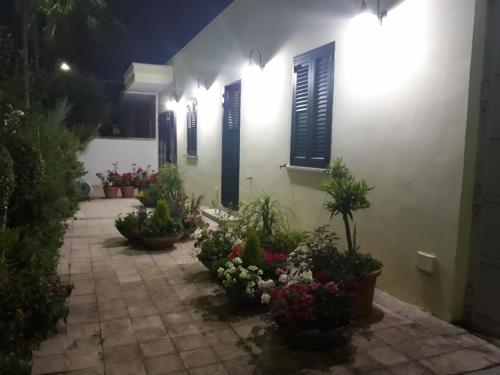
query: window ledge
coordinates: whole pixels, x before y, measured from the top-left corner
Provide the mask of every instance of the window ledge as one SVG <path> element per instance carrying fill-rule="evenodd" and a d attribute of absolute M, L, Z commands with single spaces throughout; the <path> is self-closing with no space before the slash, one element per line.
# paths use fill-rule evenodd
<path fill-rule="evenodd" d="M 327 169 L 323 168 L 318 168 L 308 167 L 298 166 L 287 164 L 286 167 L 287 170 L 292 171 L 299 171 L 311 173 L 324 174 L 327 172 Z"/>
<path fill-rule="evenodd" d="M 198 155 L 186 155 L 186 158 L 192 160 L 198 160 Z"/>

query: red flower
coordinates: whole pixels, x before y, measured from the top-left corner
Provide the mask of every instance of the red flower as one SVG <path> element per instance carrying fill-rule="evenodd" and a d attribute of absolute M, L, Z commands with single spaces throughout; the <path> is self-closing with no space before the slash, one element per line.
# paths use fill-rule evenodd
<path fill-rule="evenodd" d="M 345 283 L 345 289 L 349 291 L 353 291 L 357 290 L 360 286 L 359 282 L 353 278 Z"/>
<path fill-rule="evenodd" d="M 284 263 L 287 259 L 287 254 L 279 252 L 274 252 L 274 253 L 264 247 L 263 248 L 265 255 L 265 259 L 268 264 Z"/>
<path fill-rule="evenodd" d="M 314 280 L 322 284 L 325 284 L 331 281 L 331 280 L 324 272 L 320 271 L 316 271 L 312 273 L 312 275 Z"/>
<path fill-rule="evenodd" d="M 228 254 L 228 259 L 231 260 L 232 260 L 237 257 L 239 257 L 242 251 L 242 248 L 238 246 L 233 246 L 229 255 Z"/>

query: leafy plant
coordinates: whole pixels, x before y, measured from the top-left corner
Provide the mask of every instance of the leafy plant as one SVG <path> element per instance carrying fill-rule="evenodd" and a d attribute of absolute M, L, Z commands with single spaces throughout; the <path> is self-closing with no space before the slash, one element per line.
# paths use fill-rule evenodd
<path fill-rule="evenodd" d="M 122 181 L 122 177 L 118 171 L 118 163 L 116 162 L 117 163 L 113 163 L 113 168 L 104 172 L 100 172 L 96 173 L 96 175 L 99 179 L 103 187 L 117 187 L 121 186 Z"/>
<path fill-rule="evenodd" d="M 226 259 L 230 253 L 233 246 L 239 241 L 237 236 L 235 235 L 233 226 L 229 223 L 225 222 L 221 222 L 216 229 L 205 228 L 205 227 L 201 228 L 201 232 L 195 244 L 196 247 L 200 249 L 196 256 L 202 263 L 211 264 L 221 259 Z"/>
<path fill-rule="evenodd" d="M 307 232 L 296 230 L 281 230 L 273 233 L 272 244 L 271 244 L 273 249 L 288 254 L 297 248 L 300 244 L 304 242 L 308 236 Z"/>
<path fill-rule="evenodd" d="M 141 207 L 134 211 L 129 213 L 123 217 L 118 217 L 115 221 L 115 228 L 122 233 L 126 233 L 138 229 L 142 228 L 147 217 L 147 212 L 145 208 Z"/>
<path fill-rule="evenodd" d="M 240 210 L 239 218 L 243 226 L 256 228 L 255 229 L 262 242 L 268 244 L 272 243 L 273 234 L 286 229 L 287 225 L 287 214 L 278 200 L 273 199 L 271 195 L 265 194 L 247 203 L 243 204 Z"/>
<path fill-rule="evenodd" d="M 353 220 L 353 212 L 370 207 L 370 203 L 367 198 L 367 194 L 372 188 L 363 180 L 356 180 L 349 169 L 345 165 L 341 158 L 337 158 L 331 166 L 328 171 L 330 178 L 322 183 L 322 188 L 330 197 L 332 201 L 326 203 L 326 207 L 330 212 L 331 216 L 340 215 L 344 223 L 347 244 L 349 252 L 356 252 L 356 232 L 351 230 L 351 223 Z"/>
<path fill-rule="evenodd" d="M 250 228 L 247 232 L 247 235 L 244 247 L 241 253 L 241 258 L 245 266 L 253 265 L 260 268 L 264 267 L 265 263 L 265 255 L 263 250 L 261 247 L 259 237 L 254 229 Z"/>
<path fill-rule="evenodd" d="M 143 234 L 144 237 L 152 238 L 169 237 L 178 235 L 182 230 L 182 224 L 178 219 L 172 218 L 167 202 L 164 200 L 159 200 L 153 214 L 144 221 Z"/>
<path fill-rule="evenodd" d="M 7 210 L 10 198 L 13 192 L 15 185 L 14 162 L 11 157 L 10 154 L 6 148 L 0 145 L 0 230 L 5 229 L 7 217 Z"/>

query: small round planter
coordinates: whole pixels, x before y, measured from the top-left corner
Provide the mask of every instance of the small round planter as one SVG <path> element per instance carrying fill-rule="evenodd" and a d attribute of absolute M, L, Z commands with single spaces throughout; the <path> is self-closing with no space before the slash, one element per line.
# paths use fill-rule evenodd
<path fill-rule="evenodd" d="M 362 318 L 370 315 L 372 311 L 373 300 L 375 287 L 377 278 L 381 275 L 381 270 L 372 272 L 371 274 L 359 278 L 354 281 L 359 285 L 353 292 L 351 298 L 351 309 L 352 317 L 356 319 Z"/>
<path fill-rule="evenodd" d="M 310 350 L 322 350 L 335 348 L 345 343 L 349 338 L 349 330 L 347 325 L 336 329 L 326 331 L 322 331 L 317 329 L 296 329 L 280 327 L 278 331 L 289 347 Z"/>
<path fill-rule="evenodd" d="M 123 198 L 134 198 L 135 194 L 135 187 L 133 186 L 122 186 L 121 189 L 121 194 Z"/>
<path fill-rule="evenodd" d="M 182 240 L 186 240 L 190 238 L 194 233 L 196 231 L 196 227 L 191 227 L 183 230 L 183 233 Z"/>
<path fill-rule="evenodd" d="M 142 231 L 138 228 L 134 228 L 133 230 L 127 231 L 119 230 L 120 234 L 121 234 L 131 242 L 136 243 L 140 243 L 142 239 Z"/>
<path fill-rule="evenodd" d="M 166 249 L 171 247 L 182 238 L 183 233 L 180 233 L 179 235 L 171 237 L 166 237 L 152 238 L 142 237 L 142 241 L 145 247 L 152 250 L 159 250 Z"/>
<path fill-rule="evenodd" d="M 106 186 L 104 187 L 103 188 L 104 194 L 106 199 L 113 199 L 117 198 L 119 189 L 118 187 L 110 186 Z"/>

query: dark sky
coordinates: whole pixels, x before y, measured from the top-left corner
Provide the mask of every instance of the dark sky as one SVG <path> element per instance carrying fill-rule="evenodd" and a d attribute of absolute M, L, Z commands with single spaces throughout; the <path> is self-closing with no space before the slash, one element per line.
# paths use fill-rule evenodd
<path fill-rule="evenodd" d="M 108 4 L 107 10 L 101 16 L 99 27 L 93 33 L 85 30 L 85 24 L 78 25 L 78 21 L 72 21 L 61 34 L 68 36 L 61 39 L 57 45 L 52 46 L 51 52 L 45 55 L 45 64 L 49 67 L 55 57 L 64 58 L 86 70 L 91 71 L 101 79 L 119 80 L 131 62 L 138 62 L 162 64 L 166 62 L 195 35 L 200 31 L 233 0 L 107 0 Z M 8 25 L 16 31 L 19 26 L 18 16 L 13 12 L 13 0 L 0 0 L 0 24 Z"/>

